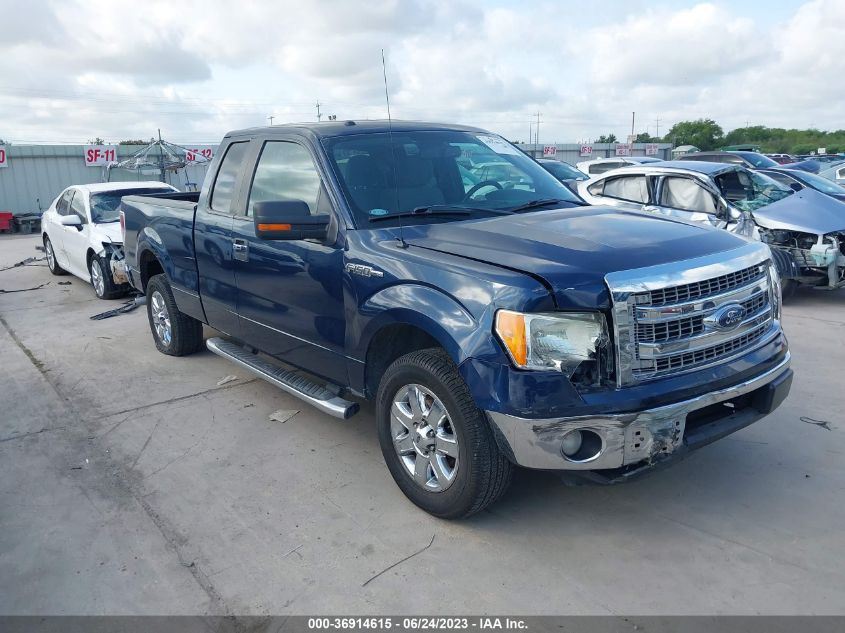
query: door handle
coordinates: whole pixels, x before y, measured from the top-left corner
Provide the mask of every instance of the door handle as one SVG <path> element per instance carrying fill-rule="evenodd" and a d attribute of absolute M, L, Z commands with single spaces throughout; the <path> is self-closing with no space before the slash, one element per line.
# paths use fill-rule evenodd
<path fill-rule="evenodd" d="M 248 245 L 245 239 L 233 239 L 233 258 L 240 261 L 248 261 Z"/>

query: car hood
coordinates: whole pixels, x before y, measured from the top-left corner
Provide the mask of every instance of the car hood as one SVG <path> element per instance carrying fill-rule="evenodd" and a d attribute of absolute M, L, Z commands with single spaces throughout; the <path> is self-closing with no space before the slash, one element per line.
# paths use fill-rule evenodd
<path fill-rule="evenodd" d="M 806 187 L 800 191 L 760 209 L 753 211 L 752 214 L 757 224 L 765 228 L 791 230 L 810 233 L 818 235 L 845 230 L 845 203 L 810 188 Z"/>
<path fill-rule="evenodd" d="M 520 271 L 539 279 L 551 290 L 559 307 L 597 308 L 610 306 L 604 278 L 607 273 L 674 262 L 738 248 L 748 242 L 723 230 L 604 207 L 582 207 L 494 217 L 490 219 L 413 226 L 404 228 L 404 239 L 409 245 L 460 256 Z"/>
<path fill-rule="evenodd" d="M 123 240 L 119 222 L 109 223 L 93 224 L 92 227 L 93 228 L 91 236 L 93 241 L 98 242 L 112 242 L 118 244 L 122 244 Z"/>

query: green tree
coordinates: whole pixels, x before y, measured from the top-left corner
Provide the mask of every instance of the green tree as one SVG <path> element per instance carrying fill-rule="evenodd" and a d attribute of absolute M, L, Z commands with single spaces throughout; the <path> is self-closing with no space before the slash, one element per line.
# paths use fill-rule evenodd
<path fill-rule="evenodd" d="M 699 119 L 694 121 L 681 121 L 672 126 L 664 138 L 668 142 L 673 142 L 677 145 L 692 144 L 702 150 L 713 150 L 723 143 L 724 131 L 713 119 Z"/>
<path fill-rule="evenodd" d="M 617 143 L 617 137 L 612 133 L 611 133 L 607 135 L 601 135 L 596 141 L 596 143 Z"/>
<path fill-rule="evenodd" d="M 653 137 L 647 133 L 640 133 L 636 135 L 635 143 L 652 143 L 659 142 L 660 139 L 656 137 Z"/>

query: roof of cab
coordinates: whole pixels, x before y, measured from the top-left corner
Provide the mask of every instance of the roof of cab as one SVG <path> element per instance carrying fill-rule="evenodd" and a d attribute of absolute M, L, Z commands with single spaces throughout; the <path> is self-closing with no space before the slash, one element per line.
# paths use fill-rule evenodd
<path fill-rule="evenodd" d="M 175 190 L 170 184 L 157 181 L 117 181 L 113 182 L 84 184 L 74 185 L 71 187 L 92 193 L 108 192 L 112 191 L 156 188 L 166 188 Z"/>
<path fill-rule="evenodd" d="M 390 121 L 385 120 L 353 120 L 297 123 L 256 127 L 233 131 L 226 134 L 226 138 L 230 137 L 264 135 L 271 136 L 275 134 L 281 135 L 288 133 L 307 133 L 320 138 L 325 138 L 368 133 L 399 133 L 413 131 L 459 131 L 479 133 L 489 133 L 485 130 L 469 126 L 439 123 L 415 121 Z"/>

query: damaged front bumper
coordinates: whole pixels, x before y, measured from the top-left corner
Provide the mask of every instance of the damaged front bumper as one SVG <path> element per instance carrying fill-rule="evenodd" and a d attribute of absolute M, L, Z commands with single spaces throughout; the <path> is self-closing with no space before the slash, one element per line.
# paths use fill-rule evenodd
<path fill-rule="evenodd" d="M 114 283 L 119 285 L 129 283 L 129 278 L 126 267 L 126 263 L 122 244 L 108 244 L 107 249 L 109 257 L 109 264 L 110 270 Z"/>
<path fill-rule="evenodd" d="M 516 464 L 533 469 L 576 471 L 599 471 L 592 473 L 607 482 L 622 480 L 671 460 L 680 458 L 690 451 L 701 447 L 753 423 L 776 409 L 789 394 L 792 378 L 788 351 L 782 361 L 766 372 L 739 384 L 683 401 L 646 410 L 627 413 L 548 419 L 527 419 L 491 411 L 487 412 L 501 447 Z M 568 457 L 565 452 L 564 436 L 574 431 L 580 431 L 579 438 L 590 438 L 574 456 Z"/>

